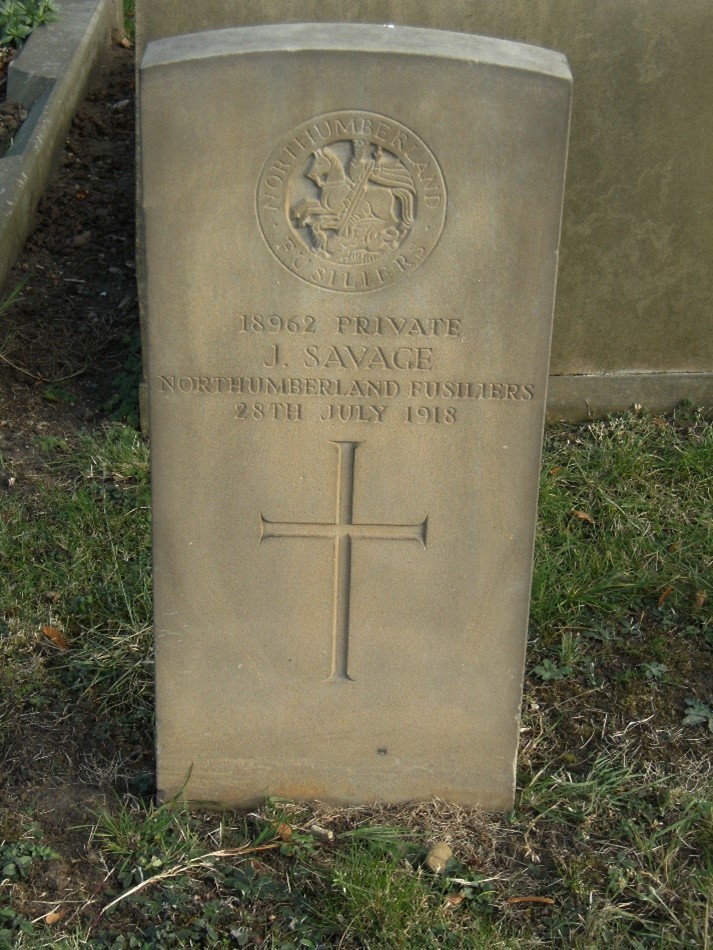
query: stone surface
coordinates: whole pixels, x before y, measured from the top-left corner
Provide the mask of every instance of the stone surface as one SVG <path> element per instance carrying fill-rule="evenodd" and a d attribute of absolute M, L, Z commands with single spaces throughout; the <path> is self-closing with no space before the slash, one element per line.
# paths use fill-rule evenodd
<path fill-rule="evenodd" d="M 7 95 L 9 101 L 18 101 L 31 111 L 6 155 L 0 160 L 0 289 L 4 285 L 14 261 L 33 225 L 36 209 L 60 151 L 71 120 L 90 83 L 93 71 L 109 46 L 112 28 L 116 25 L 119 9 L 117 0 L 69 0 L 62 4 L 62 13 L 57 21 L 35 31 L 9 69 Z"/>
<path fill-rule="evenodd" d="M 559 401 L 553 413 L 580 415 L 593 387 L 600 395 L 597 412 L 621 407 L 621 393 L 628 393 L 626 405 L 648 402 L 653 391 L 649 374 L 676 374 L 676 391 L 699 403 L 713 405 L 713 157 L 713 6 L 706 0 L 635 0 L 625 4 L 618 0 L 509 0 L 355 0 L 346 5 L 342 0 L 241 0 L 203 0 L 200 4 L 171 0 L 137 0 L 137 41 L 139 49 L 150 39 L 186 32 L 271 22 L 344 20 L 404 24 L 489 35 L 564 51 L 576 82 L 550 374 L 567 377 L 566 401 Z"/>
<path fill-rule="evenodd" d="M 582 421 L 603 416 L 611 412 L 624 412 L 636 406 L 644 407 L 650 411 L 671 411 L 687 400 L 696 406 L 711 406 L 712 374 L 676 373 L 648 373 L 644 374 L 607 374 L 576 376 L 550 376 L 548 385 L 547 406 L 547 422 L 572 421 Z"/>
<path fill-rule="evenodd" d="M 96 36 L 102 37 L 101 47 L 107 45 L 107 25 L 111 28 L 117 27 L 122 19 L 119 0 L 65 0 L 61 7 L 62 13 L 53 23 L 35 30 L 24 46 L 20 55 L 11 62 L 8 70 L 6 95 L 9 102 L 21 102 L 27 109 L 31 108 L 41 95 L 57 83 L 62 81 L 69 71 L 77 68 L 75 63 L 79 52 L 84 63 L 93 64 L 98 54 L 92 50 L 97 44 Z"/>
<path fill-rule="evenodd" d="M 229 30 L 156 42 L 147 48 L 142 77 L 143 195 L 147 253 L 150 398 L 154 487 L 158 772 L 160 794 L 244 804 L 272 795 L 351 802 L 441 797 L 503 809 L 512 805 L 542 428 L 569 111 L 570 74 L 560 54 L 464 35 L 401 28 L 310 25 Z"/>

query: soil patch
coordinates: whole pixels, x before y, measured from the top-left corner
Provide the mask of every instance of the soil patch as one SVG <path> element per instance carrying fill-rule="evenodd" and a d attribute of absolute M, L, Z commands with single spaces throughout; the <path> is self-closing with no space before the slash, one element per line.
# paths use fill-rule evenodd
<path fill-rule="evenodd" d="M 16 103 L 6 102 L 7 78 L 8 67 L 16 55 L 17 51 L 9 47 L 0 47 L 0 157 L 4 156 L 12 144 L 15 136 L 28 114 L 26 109 Z"/>
<path fill-rule="evenodd" d="M 118 381 L 132 352 L 137 353 L 139 336 L 134 254 L 134 83 L 133 52 L 116 46 L 99 73 L 94 87 L 69 130 L 58 169 L 40 204 L 35 227 L 8 281 L 0 310 L 0 445 L 6 469 L 18 480 L 34 471 L 39 461 L 34 446 L 37 435 L 65 435 L 78 427 L 101 423 L 107 416 L 111 396 L 116 397 Z"/>

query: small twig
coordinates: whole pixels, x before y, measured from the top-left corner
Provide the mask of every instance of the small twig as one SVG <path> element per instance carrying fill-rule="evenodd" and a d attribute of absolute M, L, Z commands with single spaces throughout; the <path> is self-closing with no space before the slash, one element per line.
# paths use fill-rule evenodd
<path fill-rule="evenodd" d="M 43 381 L 53 384 L 66 381 L 67 380 L 75 378 L 83 374 L 87 369 L 88 364 L 86 364 L 76 371 L 65 376 L 54 378 L 50 378 Z"/>
<path fill-rule="evenodd" d="M 549 897 L 537 896 L 523 896 L 521 897 L 511 897 L 506 900 L 506 904 L 511 905 L 526 903 L 534 903 L 546 905 L 555 905 L 555 900 Z"/>
<path fill-rule="evenodd" d="M 564 699 L 558 703 L 558 709 L 573 702 L 577 702 L 590 695 L 593 693 L 601 692 L 604 687 L 596 686 L 579 694 L 570 696 L 570 697 Z"/>
<path fill-rule="evenodd" d="M 0 360 L 1 360 L 17 371 L 31 378 L 41 382 L 47 382 L 44 378 L 36 375 L 14 363 L 4 355 L 0 353 Z"/>
<path fill-rule="evenodd" d="M 87 908 L 91 906 L 104 888 L 108 880 L 114 873 L 114 869 L 110 869 L 104 878 L 96 887 L 92 893 L 71 915 L 65 922 L 66 927 L 81 913 Z M 89 930 L 93 929 L 102 914 L 101 909 L 94 917 L 89 926 Z"/>
<path fill-rule="evenodd" d="M 502 879 L 502 875 L 499 874 L 492 877 L 479 880 L 470 880 L 453 877 L 447 877 L 446 880 L 450 883 L 459 885 L 465 887 L 478 887 L 486 883 L 488 883 Z"/>
<path fill-rule="evenodd" d="M 39 382 L 54 384 L 69 380 L 81 375 L 86 372 L 88 364 L 84 364 L 80 369 L 67 375 L 59 377 L 52 377 L 48 378 L 34 374 L 28 370 L 14 363 L 8 358 L 4 354 L 0 353 L 0 359 L 18 372 Z"/>
<path fill-rule="evenodd" d="M 174 877 L 198 867 L 210 865 L 210 859 L 243 856 L 254 853 L 280 848 L 283 842 L 275 842 L 259 846 L 247 846 L 240 848 L 219 850 L 202 855 L 144 880 L 117 897 L 101 910 L 99 916 L 104 914 L 123 900 L 137 893 L 153 883 Z"/>

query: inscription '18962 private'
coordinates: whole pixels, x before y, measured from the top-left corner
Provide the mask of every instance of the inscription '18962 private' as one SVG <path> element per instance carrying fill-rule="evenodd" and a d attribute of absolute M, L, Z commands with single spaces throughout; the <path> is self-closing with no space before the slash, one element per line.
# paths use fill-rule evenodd
<path fill-rule="evenodd" d="M 287 268 L 302 279 L 327 289 L 346 292 L 372 291 L 389 284 L 418 267 L 434 249 L 445 221 L 446 195 L 444 179 L 434 155 L 416 134 L 397 121 L 371 112 L 345 111 L 318 116 L 293 129 L 268 157 L 260 175 L 256 197 L 257 213 L 262 232 L 270 249 Z"/>

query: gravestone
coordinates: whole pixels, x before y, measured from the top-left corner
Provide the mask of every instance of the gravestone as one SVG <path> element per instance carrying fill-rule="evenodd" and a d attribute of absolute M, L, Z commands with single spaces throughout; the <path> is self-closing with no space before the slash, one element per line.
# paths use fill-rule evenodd
<path fill-rule="evenodd" d="M 150 43 L 142 65 L 141 102 L 153 481 L 158 767 L 160 795 L 247 805 L 273 795 L 340 802 L 401 801 L 435 796 L 500 810 L 512 806 L 540 457 L 567 137 L 571 80 L 564 56 L 540 49 L 459 34 L 410 28 L 316 24 L 222 30 Z"/>
<path fill-rule="evenodd" d="M 685 399 L 704 406 L 713 407 L 713 95 L 713 5 L 707 0 L 629 0 L 427 0 L 200 0 L 136 0 L 136 38 L 138 59 L 148 42 L 182 33 L 283 22 L 338 21 L 388 23 L 485 35 L 562 51 L 568 59 L 578 90 L 574 97 L 548 392 L 548 416 L 553 419 L 589 418 L 640 404 L 649 409 L 671 409 Z"/>

